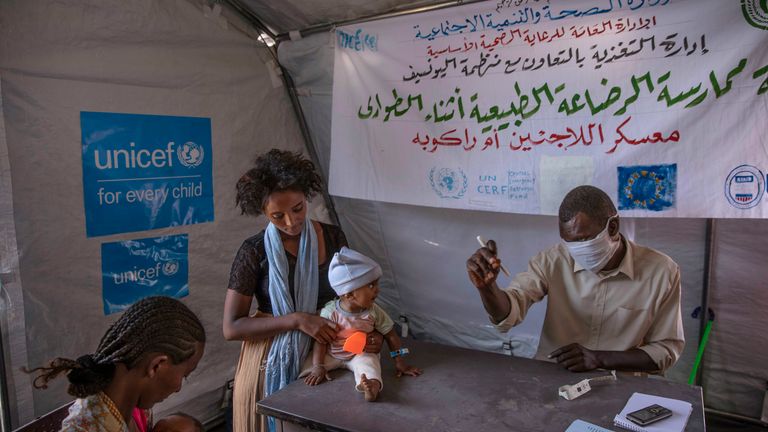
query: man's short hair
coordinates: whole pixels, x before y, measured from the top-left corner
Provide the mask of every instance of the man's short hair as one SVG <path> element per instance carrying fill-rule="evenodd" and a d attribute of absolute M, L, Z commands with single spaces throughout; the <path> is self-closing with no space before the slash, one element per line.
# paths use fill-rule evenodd
<path fill-rule="evenodd" d="M 559 222 L 562 224 L 566 223 L 575 217 L 579 212 L 583 212 L 593 220 L 602 226 L 606 225 L 609 218 L 617 213 L 615 206 L 608 195 L 603 191 L 596 187 L 588 185 L 583 185 L 572 189 L 564 198 L 559 208 Z"/>

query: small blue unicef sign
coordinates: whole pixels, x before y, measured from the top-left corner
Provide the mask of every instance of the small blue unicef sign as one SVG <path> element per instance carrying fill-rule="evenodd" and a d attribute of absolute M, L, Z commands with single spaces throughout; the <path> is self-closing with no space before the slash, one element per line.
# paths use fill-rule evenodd
<path fill-rule="evenodd" d="M 81 112 L 82 152 L 84 199 L 87 237 L 93 237 L 119 233 L 141 231 L 174 226 L 214 221 L 212 169 L 211 121 L 207 118 L 181 117 L 93 112 Z"/>
<path fill-rule="evenodd" d="M 180 298 L 189 295 L 188 280 L 188 236 L 186 234 L 106 243 L 101 244 L 102 266 L 102 290 L 104 310 L 105 315 L 125 310 L 137 301 L 147 297 L 159 295 Z"/>

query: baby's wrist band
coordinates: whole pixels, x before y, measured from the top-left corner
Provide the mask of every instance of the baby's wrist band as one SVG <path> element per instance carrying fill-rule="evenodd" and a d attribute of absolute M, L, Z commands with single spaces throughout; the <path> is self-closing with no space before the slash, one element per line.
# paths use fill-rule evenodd
<path fill-rule="evenodd" d="M 393 358 L 400 357 L 398 356 L 403 356 L 410 353 L 409 349 L 407 348 L 401 348 L 401 349 L 393 351 L 390 351 L 390 356 Z"/>

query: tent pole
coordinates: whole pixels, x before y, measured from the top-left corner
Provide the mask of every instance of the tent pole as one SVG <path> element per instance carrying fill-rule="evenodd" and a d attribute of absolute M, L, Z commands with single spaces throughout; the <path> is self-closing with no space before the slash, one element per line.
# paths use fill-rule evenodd
<path fill-rule="evenodd" d="M 699 334 L 699 344 L 701 343 L 709 319 L 709 295 L 713 273 L 714 254 L 713 251 L 714 246 L 716 221 L 712 218 L 708 218 L 706 222 L 705 245 L 705 258 L 703 276 L 702 293 L 701 302 Z M 695 384 L 701 386 L 702 382 L 702 375 L 703 367 L 699 367 L 697 371 Z"/>
<path fill-rule="evenodd" d="M 265 47 L 269 52 L 276 64 L 280 69 L 282 80 L 286 88 L 304 140 L 305 148 L 316 168 L 322 172 L 322 167 L 316 150 L 302 109 L 295 89 L 295 85 L 287 70 L 280 65 L 275 47 Z M 260 32 L 264 32 L 277 42 L 276 35 L 255 15 L 246 7 L 241 4 L 240 0 L 223 0 L 232 8 L 252 24 L 255 29 Z M 322 195 L 325 200 L 330 218 L 335 225 L 340 226 L 340 222 L 335 207 L 334 202 L 328 192 L 327 186 L 322 191 Z M 329 173 L 325 173 L 325 178 L 329 178 Z"/>
<path fill-rule="evenodd" d="M 224 2 L 248 21 L 255 27 L 258 31 L 266 33 L 269 37 L 275 40 L 276 36 L 273 31 L 262 22 L 249 8 L 245 6 L 238 0 L 224 0 Z"/>
<path fill-rule="evenodd" d="M 302 37 L 312 34 L 317 33 L 330 31 L 336 27 L 341 26 L 379 20 L 443 9 L 479 2 L 485 0 L 454 0 L 431 5 L 399 10 L 396 7 L 388 12 L 335 22 L 310 26 L 299 31 Z M 278 42 L 285 40 L 290 39 L 289 33 L 280 33 L 274 39 Z"/>
<path fill-rule="evenodd" d="M 306 149 L 309 154 L 312 161 L 318 170 L 322 171 L 322 165 L 320 164 L 319 157 L 316 151 L 314 143 L 296 92 L 295 85 L 288 71 L 278 63 L 281 70 L 283 79 L 288 90 L 289 96 L 303 135 Z M 327 185 L 322 190 L 322 194 L 328 206 L 328 211 L 333 223 L 338 226 L 341 226 L 335 207 L 334 202 L 328 191 Z M 326 173 L 325 178 L 328 179 L 330 173 Z"/>

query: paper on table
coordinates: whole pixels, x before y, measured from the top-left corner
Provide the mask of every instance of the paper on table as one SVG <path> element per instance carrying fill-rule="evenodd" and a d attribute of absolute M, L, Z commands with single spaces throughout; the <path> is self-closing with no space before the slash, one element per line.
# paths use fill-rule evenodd
<path fill-rule="evenodd" d="M 647 432 L 676 432 L 684 430 L 692 411 L 692 406 L 689 402 L 636 392 L 631 397 L 621 412 L 614 417 L 614 424 L 623 428 L 634 431 Z M 672 411 L 672 416 L 646 426 L 637 425 L 626 418 L 627 414 L 644 408 L 654 404 L 658 404 Z"/>
<path fill-rule="evenodd" d="M 609 429 L 604 428 L 600 426 L 578 419 L 571 423 L 571 424 L 565 432 L 614 432 Z"/>

